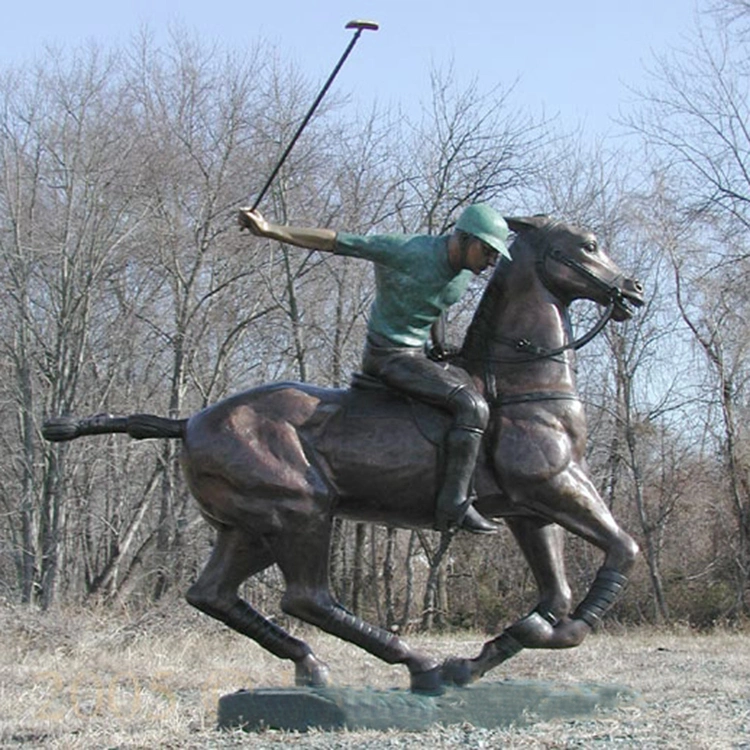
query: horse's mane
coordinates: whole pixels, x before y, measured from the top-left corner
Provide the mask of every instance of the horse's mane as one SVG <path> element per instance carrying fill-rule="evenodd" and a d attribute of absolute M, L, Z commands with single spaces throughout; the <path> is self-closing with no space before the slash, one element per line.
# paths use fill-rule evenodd
<path fill-rule="evenodd" d="M 495 316 L 496 307 L 502 293 L 501 282 L 509 269 L 510 261 L 501 258 L 486 286 L 466 332 L 461 349 L 461 356 L 468 358 L 479 349 L 483 348 L 489 336 Z M 511 244 L 511 250 L 517 244 L 518 238 Z"/>

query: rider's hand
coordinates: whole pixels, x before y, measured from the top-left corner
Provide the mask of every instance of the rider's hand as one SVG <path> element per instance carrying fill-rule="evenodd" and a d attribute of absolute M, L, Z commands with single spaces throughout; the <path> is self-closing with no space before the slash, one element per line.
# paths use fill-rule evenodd
<path fill-rule="evenodd" d="M 449 361 L 456 358 L 460 353 L 462 347 L 449 344 L 442 343 L 431 343 L 433 344 L 426 347 L 426 354 L 428 358 L 436 362 L 440 362 Z"/>
<path fill-rule="evenodd" d="M 427 358 L 435 362 L 441 362 L 443 359 L 443 348 L 437 344 L 433 344 L 427 343 L 424 348 L 424 351 Z"/>
<path fill-rule="evenodd" d="M 238 223 L 242 229 L 249 229 L 255 236 L 265 236 L 269 230 L 269 224 L 257 210 L 252 210 L 248 208 L 241 208 L 238 213 Z"/>

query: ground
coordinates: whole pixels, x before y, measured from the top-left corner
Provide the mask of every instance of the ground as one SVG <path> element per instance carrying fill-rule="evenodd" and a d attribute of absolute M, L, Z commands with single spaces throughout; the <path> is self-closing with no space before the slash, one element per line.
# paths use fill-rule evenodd
<path fill-rule="evenodd" d="M 27 608 L 0 604 L 0 747 L 89 748 L 320 748 L 521 748 L 750 748 L 750 633 L 725 629 L 699 635 L 685 628 L 624 630 L 610 625 L 575 650 L 554 652 L 524 652 L 484 678 L 497 680 L 517 678 L 569 683 L 593 682 L 624 685 L 640 693 L 641 701 L 582 720 L 562 720 L 494 731 L 468 726 L 437 727 L 425 733 L 382 732 L 294 733 L 273 731 L 251 734 L 215 730 L 217 697 L 241 688 L 292 686 L 294 669 L 177 601 L 137 616 L 108 608 L 61 610 L 43 615 Z M 386 665 L 354 647 L 314 631 L 304 630 L 304 636 L 329 664 L 336 685 L 407 688 L 407 670 Z M 434 637 L 409 636 L 408 641 L 442 656 L 477 654 L 484 635 L 461 633 Z"/>

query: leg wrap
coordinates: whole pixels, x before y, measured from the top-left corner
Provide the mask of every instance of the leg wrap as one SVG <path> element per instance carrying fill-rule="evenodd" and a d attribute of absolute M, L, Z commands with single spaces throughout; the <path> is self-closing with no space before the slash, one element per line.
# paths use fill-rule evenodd
<path fill-rule="evenodd" d="M 393 634 L 369 624 L 337 605 L 333 605 L 320 626 L 324 630 L 347 641 L 351 642 L 390 664 L 405 662 L 408 657 L 408 651 L 398 637 Z"/>
<path fill-rule="evenodd" d="M 482 669 L 482 674 L 516 655 L 523 649 L 523 645 L 506 629 L 499 636 L 485 644 L 478 659 L 484 662 Z"/>
<path fill-rule="evenodd" d="M 215 612 L 207 612 L 238 632 L 253 639 L 262 647 L 276 656 L 282 658 L 298 661 L 313 653 L 310 647 L 302 641 L 294 637 L 278 626 L 269 621 L 254 610 L 245 601 L 237 601 L 227 613 Z"/>
<path fill-rule="evenodd" d="M 626 576 L 612 569 L 601 568 L 598 572 L 592 585 L 585 597 L 578 606 L 572 616 L 575 619 L 582 620 L 592 628 L 599 622 L 622 592 L 628 580 Z"/>

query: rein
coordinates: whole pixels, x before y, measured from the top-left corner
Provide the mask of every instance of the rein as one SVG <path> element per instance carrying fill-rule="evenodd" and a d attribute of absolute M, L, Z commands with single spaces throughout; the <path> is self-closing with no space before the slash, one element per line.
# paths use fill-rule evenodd
<path fill-rule="evenodd" d="M 554 349 L 549 349 L 535 345 L 527 339 L 512 339 L 500 336 L 492 340 L 498 343 L 505 344 L 520 353 L 528 353 L 527 357 L 483 357 L 483 360 L 489 363 L 518 364 L 526 363 L 553 358 L 567 351 L 580 349 L 597 336 L 609 321 L 614 311 L 615 301 L 611 300 L 599 319 L 591 330 L 577 339 Z"/>

